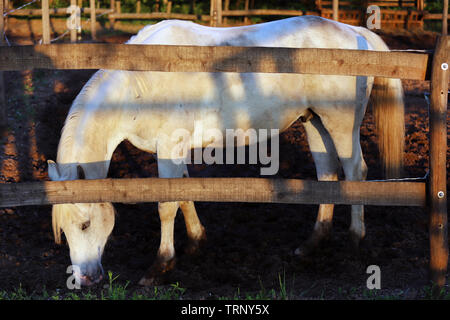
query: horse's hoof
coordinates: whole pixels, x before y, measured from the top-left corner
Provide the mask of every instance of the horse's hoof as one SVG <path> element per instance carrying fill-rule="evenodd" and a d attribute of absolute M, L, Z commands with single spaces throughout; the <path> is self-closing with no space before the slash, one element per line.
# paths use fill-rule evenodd
<path fill-rule="evenodd" d="M 314 250 L 315 249 L 317 248 L 317 244 L 306 243 L 295 249 L 294 254 L 296 256 L 300 258 L 304 258 L 311 255 Z"/>
<path fill-rule="evenodd" d="M 162 276 L 172 270 L 175 266 L 176 258 L 175 260 L 175 257 L 167 261 L 156 261 L 150 268 L 147 272 L 145 276 L 139 281 L 139 285 L 146 286 L 153 286 L 161 284 L 162 280 Z"/>
<path fill-rule="evenodd" d="M 349 238 L 350 249 L 354 254 L 358 254 L 360 251 L 361 245 L 364 238 L 360 235 L 351 231 L 349 233 Z"/>
<path fill-rule="evenodd" d="M 139 285 L 144 286 L 156 286 L 160 284 L 160 279 L 156 278 L 158 277 L 153 277 L 147 278 L 145 275 L 138 283 Z"/>
<path fill-rule="evenodd" d="M 294 251 L 294 255 L 301 258 L 309 256 L 319 245 L 320 242 L 319 241 L 308 239 L 304 244 L 299 247 Z"/>
<path fill-rule="evenodd" d="M 303 245 L 299 247 L 294 251 L 294 255 L 301 257 L 305 257 L 309 255 L 316 249 L 322 245 L 322 243 L 323 243 L 330 240 L 331 236 L 330 228 L 325 229 L 327 230 L 323 229 L 319 231 L 315 230 L 313 234 L 310 237 Z"/>
<path fill-rule="evenodd" d="M 353 248 L 358 249 L 363 238 L 362 236 L 354 232 L 350 231 L 349 230 L 349 234 L 350 242 Z"/>
<path fill-rule="evenodd" d="M 197 254 L 200 250 L 200 249 L 206 242 L 206 236 L 203 236 L 202 238 L 198 240 L 194 239 L 189 239 L 187 244 L 184 250 L 185 254 L 189 255 L 193 255 Z"/>
<path fill-rule="evenodd" d="M 302 258 L 308 255 L 307 251 L 304 246 L 302 246 L 297 248 L 296 248 L 294 252 L 294 255 L 298 257 Z"/>

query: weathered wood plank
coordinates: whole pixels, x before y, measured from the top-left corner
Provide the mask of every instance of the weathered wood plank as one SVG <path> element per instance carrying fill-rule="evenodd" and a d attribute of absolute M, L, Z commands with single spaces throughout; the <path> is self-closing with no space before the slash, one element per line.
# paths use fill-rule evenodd
<path fill-rule="evenodd" d="M 5 7 L 4 6 L 4 1 L 2 0 L 0 0 L 0 46 L 3 45 L 4 41 L 5 19 L 4 16 Z"/>
<path fill-rule="evenodd" d="M 338 21 L 339 17 L 339 0 L 332 0 L 333 19 L 333 20 Z"/>
<path fill-rule="evenodd" d="M 445 36 L 447 35 L 448 31 L 448 0 L 444 0 L 443 5 L 442 23 L 442 35 Z"/>
<path fill-rule="evenodd" d="M 18 10 L 7 15 L 9 16 L 41 16 L 42 14 L 42 9 L 28 9 L 24 9 Z M 68 15 L 67 10 L 67 8 L 49 8 L 49 13 L 50 15 L 61 16 L 66 16 Z M 96 14 L 100 14 L 110 12 L 112 11 L 110 9 L 106 9 L 100 8 L 102 9 L 96 9 Z M 89 8 L 80 8 L 81 10 L 81 14 L 91 14 L 91 9 Z"/>
<path fill-rule="evenodd" d="M 71 43 L 75 43 L 77 40 L 77 30 L 75 29 L 70 29 L 70 41 Z M 75 7 L 77 4 L 76 0 L 70 0 L 70 3 L 71 7 Z"/>
<path fill-rule="evenodd" d="M 299 10 L 288 10 L 266 9 L 261 9 L 239 10 L 227 10 L 229 9 L 222 11 L 222 16 L 248 16 L 267 15 L 271 15 L 292 16 L 300 16 L 304 14 L 304 12 Z"/>
<path fill-rule="evenodd" d="M 7 111 L 5 97 L 5 91 L 4 74 L 1 70 L 0 73 L 0 132 L 4 130 L 6 128 L 7 124 Z M 4 44 L 5 45 L 4 37 L 5 27 L 4 10 L 5 9 L 4 4 L 5 4 L 3 0 L 0 0 L 0 46 L 1 48 Z"/>
<path fill-rule="evenodd" d="M 449 37 L 439 37 L 432 65 L 429 124 L 430 130 L 430 171 L 428 192 L 430 221 L 429 225 L 430 241 L 430 262 L 431 280 L 441 287 L 445 285 L 448 259 L 447 204 L 447 191 L 446 187 L 447 177 L 446 165 L 447 137 L 447 123 L 446 118 L 447 112 L 448 90 L 448 85 L 450 72 L 448 68 L 449 59 L 447 45 Z"/>
<path fill-rule="evenodd" d="M 91 30 L 91 36 L 92 40 L 96 40 L 96 13 L 95 0 L 90 0 L 90 12 Z"/>
<path fill-rule="evenodd" d="M 441 13 L 425 13 L 424 16 L 424 20 L 439 20 L 443 19 L 443 14 Z"/>
<path fill-rule="evenodd" d="M 315 204 L 325 203 L 348 204 L 402 206 L 424 206 L 426 201 L 425 183 L 411 182 L 361 182 L 349 181 L 331 182 L 290 179 L 238 178 L 180 178 L 176 179 L 152 178 L 140 179 L 114 179 L 34 182 L 6 184 L 0 184 L 0 207 L 4 207 L 66 203 L 120 202 L 127 203 L 188 200 L 212 202 L 247 202 L 270 203 L 292 203 Z"/>
<path fill-rule="evenodd" d="M 50 44 L 50 26 L 49 9 L 49 5 L 48 0 L 43 0 L 41 1 L 42 9 L 42 26 L 43 30 L 42 43 L 45 44 Z"/>
<path fill-rule="evenodd" d="M 255 47 L 210 47 L 188 46 L 144 45 L 103 44 L 59 44 L 50 46 L 34 46 L 0 47 L 0 70 L 24 70 L 37 68 L 48 69 L 118 69 L 138 71 L 197 72 L 253 72 L 276 73 L 299 73 L 306 74 L 375 76 L 406 79 L 425 80 L 428 60 L 428 54 L 400 52 L 387 52 L 329 49 L 310 49 Z"/>
<path fill-rule="evenodd" d="M 150 13 L 116 13 L 108 15 L 110 18 L 119 20 L 122 19 L 174 19 L 191 20 L 195 20 L 210 21 L 211 16 L 207 15 L 184 14 L 178 13 L 156 12 L 152 12 Z"/>

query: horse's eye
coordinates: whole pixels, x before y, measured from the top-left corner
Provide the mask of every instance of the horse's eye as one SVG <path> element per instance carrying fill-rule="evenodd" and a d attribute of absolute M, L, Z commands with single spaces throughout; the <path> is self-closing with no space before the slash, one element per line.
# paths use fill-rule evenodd
<path fill-rule="evenodd" d="M 81 230 L 83 230 L 87 229 L 90 225 L 90 221 L 87 221 L 81 224 Z"/>

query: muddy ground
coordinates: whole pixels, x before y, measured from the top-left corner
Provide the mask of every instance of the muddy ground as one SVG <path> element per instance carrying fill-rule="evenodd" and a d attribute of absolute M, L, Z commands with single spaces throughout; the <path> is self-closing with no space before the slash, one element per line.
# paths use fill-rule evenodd
<path fill-rule="evenodd" d="M 191 257 L 183 254 L 183 248 L 186 243 L 186 234 L 182 214 L 178 213 L 175 228 L 175 242 L 178 258 L 176 269 L 162 280 L 165 286 L 178 282 L 186 291 L 183 297 L 201 299 L 237 296 L 237 292 L 254 294 L 262 289 L 279 289 L 279 276 L 284 279 L 290 299 L 308 298 L 343 299 L 364 298 L 367 278 L 366 267 L 375 264 L 381 267 L 382 289 L 376 294 L 404 298 L 420 298 L 427 283 L 429 255 L 427 225 L 428 221 L 425 209 L 412 207 L 387 207 L 367 206 L 365 216 L 367 235 L 359 251 L 354 253 L 349 245 L 347 230 L 350 222 L 350 206 L 336 206 L 332 239 L 311 255 L 301 260 L 293 256 L 293 250 L 307 239 L 313 228 L 316 216 L 317 206 L 311 205 L 196 203 L 198 214 L 207 230 L 208 241 L 197 256 Z M 9 129 L 2 137 L 0 155 L 0 178 L 3 183 L 48 180 L 46 160 L 55 159 L 61 129 L 71 103 L 94 71 L 56 71 L 37 70 L 22 72 L 5 72 Z M 56 291 L 66 293 L 66 269 L 70 264 L 68 246 L 54 244 L 51 226 L 51 207 L 47 205 L 0 209 L 0 290 L 13 290 L 21 285 L 28 292 Z M 159 220 L 156 202 L 132 205 L 116 204 L 117 214 L 115 227 L 105 250 L 103 267 L 119 276 L 118 281 L 130 281 L 128 289 L 146 292 L 136 284 L 155 258 L 160 238 Z M 429 82 L 405 81 L 406 101 L 406 140 L 405 177 L 423 177 L 428 167 L 428 124 L 427 105 L 423 94 L 429 91 Z M 315 170 L 301 123 L 297 122 L 280 137 L 280 171 L 276 177 L 315 179 Z M 157 166 L 154 156 L 138 150 L 128 143 L 122 143 L 114 154 L 109 177 L 152 177 L 157 175 Z M 368 179 L 378 179 L 382 177 L 371 110 L 369 109 L 361 129 L 362 148 L 369 168 Z M 260 167 L 247 165 L 190 165 L 190 174 L 194 177 L 258 177 Z M 382 35 L 393 49 L 432 49 L 435 38 L 429 33 L 424 34 L 403 32 Z M 131 35 L 118 35 L 100 41 L 123 42 Z M 90 290 L 101 290 L 101 285 Z"/>

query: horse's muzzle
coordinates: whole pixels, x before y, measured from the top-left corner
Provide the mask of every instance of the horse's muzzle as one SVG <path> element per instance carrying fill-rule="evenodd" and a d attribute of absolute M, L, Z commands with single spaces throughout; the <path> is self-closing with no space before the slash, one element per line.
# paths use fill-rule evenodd
<path fill-rule="evenodd" d="M 83 270 L 83 268 L 77 272 L 75 272 L 75 275 L 81 286 L 91 286 L 98 283 L 102 281 L 104 276 L 104 271 L 101 265 L 102 264 L 90 265 L 88 264 L 86 269 Z"/>
<path fill-rule="evenodd" d="M 103 277 L 104 276 L 100 273 L 99 275 L 95 276 L 79 275 L 80 283 L 82 286 L 91 286 L 98 283 L 102 281 Z"/>

